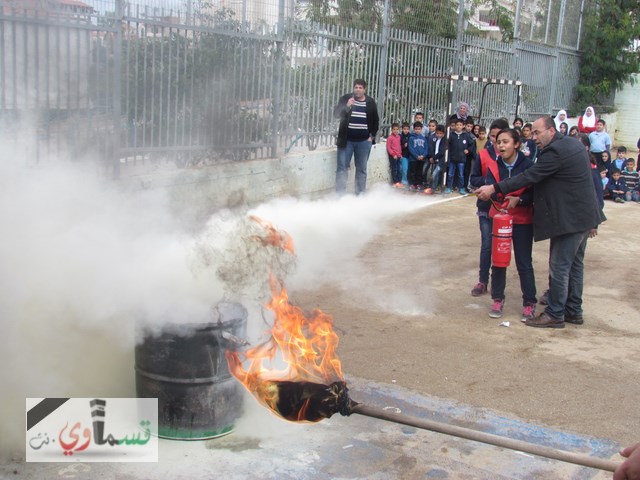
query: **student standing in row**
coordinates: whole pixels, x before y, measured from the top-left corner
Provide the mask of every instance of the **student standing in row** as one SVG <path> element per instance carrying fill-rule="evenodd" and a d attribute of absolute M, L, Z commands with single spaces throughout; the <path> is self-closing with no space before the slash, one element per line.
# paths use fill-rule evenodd
<path fill-rule="evenodd" d="M 589 133 L 589 139 L 591 146 L 591 154 L 594 156 L 599 167 L 603 165 L 602 157 L 602 153 L 606 151 L 610 151 L 611 145 L 611 138 L 605 130 L 606 121 L 599 119 L 596 124 L 596 131 Z"/>
<path fill-rule="evenodd" d="M 391 183 L 396 187 L 401 187 L 402 174 L 401 167 L 402 151 L 400 133 L 400 127 L 398 123 L 393 123 L 391 126 L 391 135 L 387 138 L 386 147 L 389 161 L 391 178 Z"/>
<path fill-rule="evenodd" d="M 419 122 L 415 122 L 413 126 L 413 132 L 409 140 L 409 150 L 410 156 L 408 178 L 410 190 L 424 190 L 423 182 L 424 183 L 423 173 L 425 164 L 429 153 L 429 147 L 427 139 L 422 133 L 423 124 Z"/>
<path fill-rule="evenodd" d="M 459 183 L 459 193 L 463 195 L 467 193 L 465 189 L 465 167 L 468 156 L 475 156 L 475 139 L 464 130 L 464 121 L 459 118 L 455 120 L 455 130 L 450 133 L 448 145 L 449 153 L 449 162 L 447 176 L 447 187 L 444 193 L 451 193 L 453 185 L 454 178 L 457 172 Z"/>
<path fill-rule="evenodd" d="M 445 137 L 446 129 L 444 125 L 437 125 L 435 132 L 435 137 L 431 142 L 429 146 L 429 161 L 432 166 L 431 179 L 423 193 L 429 195 L 433 194 L 440 183 L 440 179 L 444 168 L 446 145 L 446 141 Z"/>

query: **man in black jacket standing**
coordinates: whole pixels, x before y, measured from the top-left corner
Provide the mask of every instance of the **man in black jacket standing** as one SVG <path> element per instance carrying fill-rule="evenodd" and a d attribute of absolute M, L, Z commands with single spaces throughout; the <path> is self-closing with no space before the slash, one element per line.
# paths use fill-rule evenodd
<path fill-rule="evenodd" d="M 355 190 L 356 196 L 366 191 L 367 164 L 371 148 L 375 141 L 379 125 L 379 116 L 376 103 L 372 98 L 366 95 L 366 82 L 362 79 L 355 79 L 353 86 L 353 92 L 342 96 L 334 109 L 333 116 L 340 119 L 337 140 L 337 154 L 336 191 L 341 194 L 345 193 L 349 166 L 353 156 L 356 170 L 355 177 Z"/>
<path fill-rule="evenodd" d="M 550 117 L 541 117 L 533 123 L 533 137 L 539 149 L 539 155 L 535 164 L 521 174 L 492 185 L 482 186 L 476 191 L 480 200 L 486 200 L 495 192 L 506 194 L 526 186 L 534 185 L 534 241 L 550 239 L 549 272 L 550 276 L 548 305 L 540 315 L 525 322 L 527 326 L 546 328 L 564 328 L 566 322 L 576 324 L 583 324 L 582 298 L 584 269 L 583 263 L 587 239 L 596 234 L 597 226 L 606 219 L 599 207 L 591 176 L 589 157 L 582 144 L 575 139 L 556 132 L 554 120 Z"/>

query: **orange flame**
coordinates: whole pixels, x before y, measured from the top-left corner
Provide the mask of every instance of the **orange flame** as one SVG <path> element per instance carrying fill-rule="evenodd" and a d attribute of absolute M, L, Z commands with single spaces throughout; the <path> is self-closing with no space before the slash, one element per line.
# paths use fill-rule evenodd
<path fill-rule="evenodd" d="M 257 236 L 253 236 L 252 238 L 260 242 L 264 246 L 272 246 L 281 248 L 289 253 L 294 254 L 294 247 L 292 238 L 290 237 L 288 233 L 278 231 L 272 224 L 261 219 L 255 216 L 249 216 L 250 219 L 261 226 L 267 231 L 267 235 L 263 237 Z"/>
<path fill-rule="evenodd" d="M 274 322 L 270 332 L 270 337 L 263 343 L 243 352 L 231 351 L 226 352 L 230 372 L 255 396 L 258 401 L 276 413 L 279 413 L 277 406 L 279 390 L 274 382 L 282 381 L 307 382 L 326 385 L 339 381 L 344 382 L 341 364 L 335 352 L 340 339 L 333 329 L 333 317 L 319 310 L 314 310 L 308 318 L 301 309 L 289 302 L 287 292 L 282 283 L 271 274 L 269 280 L 272 297 L 266 307 L 274 312 Z M 254 217 L 252 219 L 267 229 L 267 236 L 257 239 L 264 245 L 278 246 L 293 253 L 293 242 L 288 234 L 277 231 L 273 226 Z M 298 421 L 306 420 L 305 405 L 296 416 Z M 273 366 L 274 360 L 283 360 L 284 368 L 278 369 Z"/>

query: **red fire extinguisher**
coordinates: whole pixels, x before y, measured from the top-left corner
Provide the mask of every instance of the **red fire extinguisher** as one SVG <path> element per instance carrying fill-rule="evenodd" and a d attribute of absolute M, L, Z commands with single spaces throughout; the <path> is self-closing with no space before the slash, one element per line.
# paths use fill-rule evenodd
<path fill-rule="evenodd" d="M 499 212 L 493 218 L 492 241 L 492 262 L 495 267 L 506 267 L 510 266 L 512 242 L 513 217 L 505 210 L 499 209 Z"/>

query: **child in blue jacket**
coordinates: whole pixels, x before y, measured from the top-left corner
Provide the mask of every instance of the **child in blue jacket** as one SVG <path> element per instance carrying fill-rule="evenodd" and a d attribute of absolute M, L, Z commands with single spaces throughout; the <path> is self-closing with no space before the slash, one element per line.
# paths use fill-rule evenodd
<path fill-rule="evenodd" d="M 413 126 L 413 132 L 409 139 L 409 154 L 410 152 L 408 179 L 411 190 L 422 190 L 424 181 L 424 168 L 429 152 L 428 139 L 422 135 L 422 130 L 423 126 L 421 122 L 415 122 Z"/>

